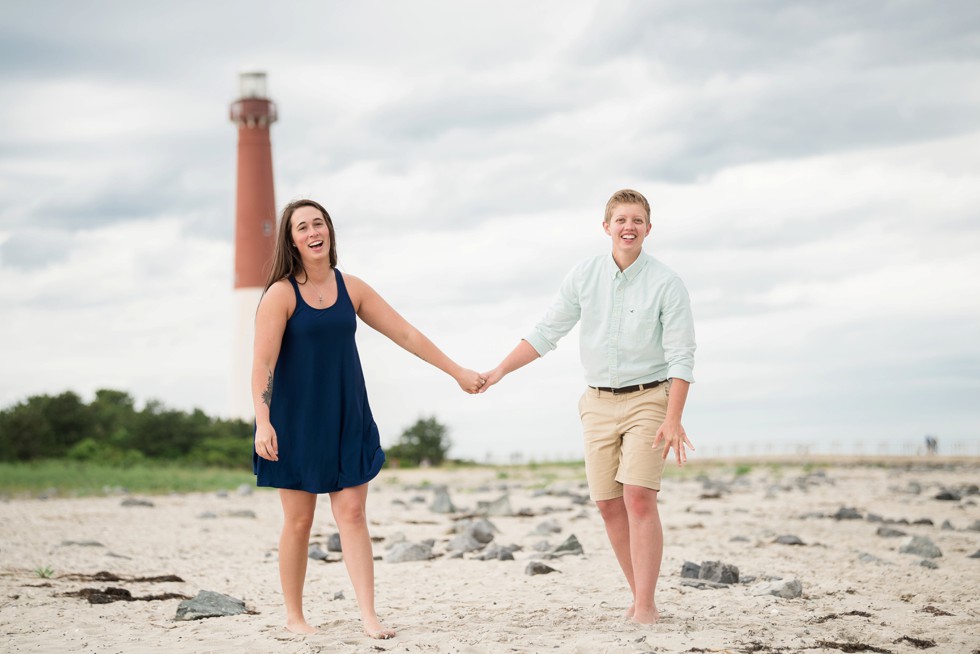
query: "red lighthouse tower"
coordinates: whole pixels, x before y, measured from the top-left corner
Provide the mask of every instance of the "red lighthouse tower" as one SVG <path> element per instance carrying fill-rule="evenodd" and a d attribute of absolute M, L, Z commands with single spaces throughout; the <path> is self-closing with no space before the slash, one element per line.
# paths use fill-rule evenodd
<path fill-rule="evenodd" d="M 265 72 L 245 72 L 240 74 L 240 97 L 230 105 L 230 120 L 238 126 L 237 176 L 234 270 L 235 311 L 232 394 L 232 414 L 247 419 L 254 417 L 250 384 L 255 311 L 270 269 L 274 251 L 276 218 L 271 150 L 270 125 L 277 120 L 276 105 L 267 97 Z"/>

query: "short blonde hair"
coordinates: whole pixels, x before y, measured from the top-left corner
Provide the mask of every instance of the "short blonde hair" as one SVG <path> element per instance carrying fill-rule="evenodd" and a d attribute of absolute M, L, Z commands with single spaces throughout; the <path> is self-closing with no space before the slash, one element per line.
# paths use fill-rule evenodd
<path fill-rule="evenodd" d="M 608 224 L 612 215 L 613 209 L 620 204 L 636 204 L 642 206 L 646 214 L 646 222 L 650 225 L 650 206 L 646 198 L 640 192 L 630 189 L 622 189 L 613 194 L 606 204 L 604 222 Z"/>

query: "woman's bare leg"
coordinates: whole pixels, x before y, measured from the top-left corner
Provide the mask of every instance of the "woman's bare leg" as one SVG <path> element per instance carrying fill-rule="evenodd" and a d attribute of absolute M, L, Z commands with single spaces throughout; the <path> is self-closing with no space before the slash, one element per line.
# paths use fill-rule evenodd
<path fill-rule="evenodd" d="M 373 551 L 367 525 L 365 509 L 368 490 L 367 483 L 356 487 L 348 488 L 330 494 L 332 511 L 339 529 L 344 560 L 357 598 L 365 633 L 372 638 L 387 639 L 395 636 L 395 631 L 385 628 L 380 622 L 375 612 Z"/>
<path fill-rule="evenodd" d="M 307 623 L 303 610 L 303 592 L 307 567 L 309 543 L 317 499 L 317 495 L 303 491 L 280 489 L 280 496 L 284 517 L 283 526 L 279 544 L 279 569 L 286 611 L 286 629 L 296 633 L 317 633 L 316 629 Z"/>

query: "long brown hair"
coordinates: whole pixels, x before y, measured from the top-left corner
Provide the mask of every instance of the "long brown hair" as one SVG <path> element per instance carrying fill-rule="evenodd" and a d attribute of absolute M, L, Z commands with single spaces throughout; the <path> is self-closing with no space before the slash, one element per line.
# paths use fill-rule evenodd
<path fill-rule="evenodd" d="M 299 252 L 295 246 L 291 236 L 291 217 L 295 210 L 302 207 L 312 207 L 320 211 L 327 225 L 329 233 L 329 260 L 331 268 L 335 268 L 337 264 L 336 239 L 334 227 L 329 213 L 318 203 L 309 199 L 300 199 L 290 203 L 283 209 L 280 219 L 271 270 L 264 289 L 263 294 L 275 283 L 281 279 L 296 275 L 301 272 L 305 272 Z"/>

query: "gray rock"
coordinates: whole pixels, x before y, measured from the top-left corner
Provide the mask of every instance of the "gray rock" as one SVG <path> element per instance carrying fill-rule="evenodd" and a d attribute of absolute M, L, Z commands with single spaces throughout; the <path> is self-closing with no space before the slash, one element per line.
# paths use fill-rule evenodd
<path fill-rule="evenodd" d="M 485 547 L 486 544 L 477 540 L 468 532 L 464 532 L 451 539 L 446 547 L 447 551 L 457 551 L 466 553 L 479 550 Z"/>
<path fill-rule="evenodd" d="M 944 530 L 955 530 L 955 529 L 950 520 L 946 519 L 942 524 L 941 529 Z"/>
<path fill-rule="evenodd" d="M 980 550 L 977 550 L 976 552 L 968 556 L 968 558 L 980 558 Z"/>
<path fill-rule="evenodd" d="M 80 541 L 68 540 L 64 540 L 61 542 L 61 546 L 72 546 L 95 547 L 105 547 L 105 545 L 100 542 L 92 540 L 84 540 Z"/>
<path fill-rule="evenodd" d="M 532 576 L 542 574 L 548 574 L 554 572 L 559 572 L 559 571 L 539 561 L 530 561 L 525 568 L 525 574 Z"/>
<path fill-rule="evenodd" d="M 848 507 L 841 507 L 836 513 L 831 516 L 835 519 L 840 520 L 859 520 L 863 518 L 861 514 L 856 509 Z"/>
<path fill-rule="evenodd" d="M 478 560 L 514 560 L 513 553 L 521 549 L 518 545 L 514 544 L 502 546 L 498 544 L 492 544 L 480 555 L 474 558 Z"/>
<path fill-rule="evenodd" d="M 907 533 L 903 531 L 889 527 L 882 526 L 877 529 L 876 534 L 881 537 L 890 538 L 907 536 Z"/>
<path fill-rule="evenodd" d="M 410 500 L 411 503 L 424 503 L 426 502 L 426 498 L 424 496 L 420 495 L 414 495 Z"/>
<path fill-rule="evenodd" d="M 753 590 L 753 594 L 758 596 L 767 595 L 777 596 L 786 599 L 792 599 L 801 597 L 802 593 L 802 583 L 798 580 L 794 579 L 787 581 L 774 581 Z"/>
<path fill-rule="evenodd" d="M 239 496 L 247 497 L 252 495 L 254 491 L 253 485 L 249 484 L 242 484 L 238 486 L 236 491 Z"/>
<path fill-rule="evenodd" d="M 328 560 L 328 554 L 317 544 L 310 544 L 308 551 L 308 558 L 315 560 Z"/>
<path fill-rule="evenodd" d="M 866 517 L 867 522 L 883 522 L 883 517 L 877 514 L 869 513 Z"/>
<path fill-rule="evenodd" d="M 930 559 L 923 559 L 919 561 L 918 565 L 931 569 L 938 569 L 938 564 Z"/>
<path fill-rule="evenodd" d="M 686 561 L 682 564 L 681 575 L 682 578 L 699 579 L 701 566 L 691 561 Z"/>
<path fill-rule="evenodd" d="M 425 544 L 406 542 L 400 542 L 393 545 L 384 557 L 385 562 L 394 563 L 417 561 L 425 561 L 433 558 L 432 547 Z"/>
<path fill-rule="evenodd" d="M 745 536 L 741 535 L 738 535 L 731 538 L 729 542 L 751 542 L 749 538 Z"/>
<path fill-rule="evenodd" d="M 427 545 L 430 547 L 434 547 L 435 545 L 435 539 L 433 538 L 428 538 L 430 539 L 425 539 L 421 541 L 420 542 L 425 545 Z"/>
<path fill-rule="evenodd" d="M 803 520 L 814 519 L 821 519 L 827 517 L 823 512 L 808 512 L 799 516 L 799 519 Z"/>
<path fill-rule="evenodd" d="M 699 579 L 724 584 L 731 584 L 738 583 L 739 575 L 739 571 L 737 567 L 733 565 L 723 563 L 719 561 L 702 561 L 699 573 Z"/>
<path fill-rule="evenodd" d="M 229 517 L 234 517 L 255 519 L 257 517 L 254 511 L 249 509 L 244 509 L 240 510 L 235 510 L 229 511 L 225 514 Z"/>
<path fill-rule="evenodd" d="M 892 563 L 871 554 L 861 552 L 858 556 L 858 560 L 865 563 L 874 563 L 884 565 L 892 565 Z"/>
<path fill-rule="evenodd" d="M 934 522 L 929 518 L 921 518 L 912 522 L 913 525 L 921 525 L 934 526 Z"/>
<path fill-rule="evenodd" d="M 508 494 L 505 494 L 496 500 L 489 502 L 482 501 L 477 503 L 478 512 L 490 516 L 512 516 L 514 513 L 511 506 Z"/>
<path fill-rule="evenodd" d="M 542 552 L 550 551 L 552 549 L 552 545 L 546 540 L 542 540 L 534 544 L 532 547 L 535 551 Z"/>
<path fill-rule="evenodd" d="M 435 493 L 433 501 L 429 508 L 432 512 L 445 514 L 457 512 L 457 509 L 452 502 L 447 489 L 445 486 L 435 487 Z"/>
<path fill-rule="evenodd" d="M 345 598 L 344 593 L 342 590 L 336 592 L 333 597 L 333 601 L 342 600 L 346 599 Z"/>
<path fill-rule="evenodd" d="M 915 494 L 917 495 L 922 493 L 922 487 L 920 483 L 914 481 L 910 481 L 905 491 L 911 494 Z"/>
<path fill-rule="evenodd" d="M 218 516 L 215 512 L 207 511 L 202 513 L 197 516 L 198 519 L 216 519 Z"/>
<path fill-rule="evenodd" d="M 194 620 L 212 617 L 218 617 L 238 615 L 246 612 L 244 601 L 217 592 L 201 590 L 195 598 L 181 601 L 176 612 L 175 620 Z"/>
<path fill-rule="evenodd" d="M 980 532 L 980 519 L 974 521 L 971 525 L 967 527 L 967 530 Z"/>
<path fill-rule="evenodd" d="M 406 535 L 402 532 L 395 532 L 388 537 L 386 546 L 386 550 L 392 549 L 395 545 L 399 543 L 406 542 Z"/>
<path fill-rule="evenodd" d="M 135 498 L 127 498 L 121 501 L 121 506 L 128 507 L 154 507 L 154 503 L 148 500 L 141 499 Z"/>
<path fill-rule="evenodd" d="M 715 589 L 720 589 L 729 588 L 728 584 L 721 583 L 704 580 L 690 580 L 686 579 L 681 582 L 682 586 L 687 586 L 702 590 Z"/>
<path fill-rule="evenodd" d="M 336 532 L 329 534 L 326 545 L 327 551 L 332 552 L 342 552 L 342 547 L 341 543 L 340 534 Z"/>
<path fill-rule="evenodd" d="M 551 553 L 552 556 L 576 555 L 580 555 L 584 554 L 583 548 L 574 534 L 571 534 L 565 541 L 554 549 Z"/>
<path fill-rule="evenodd" d="M 392 500 L 391 504 L 394 505 L 403 507 L 407 507 L 408 506 L 405 501 L 404 501 L 399 498 L 396 498 Z"/>
<path fill-rule="evenodd" d="M 948 489 L 943 489 L 933 498 L 941 501 L 958 501 L 962 499 L 959 493 Z"/>
<path fill-rule="evenodd" d="M 739 583 L 745 585 L 754 583 L 757 579 L 757 576 L 753 575 L 740 575 Z"/>
<path fill-rule="evenodd" d="M 470 535 L 475 540 L 484 544 L 491 542 L 494 538 L 494 533 L 500 531 L 491 522 L 482 518 L 473 520 L 463 526 L 462 531 Z"/>
<path fill-rule="evenodd" d="M 801 546 L 806 544 L 797 536 L 793 535 L 782 535 L 776 538 L 775 543 L 779 544 L 790 545 L 796 545 Z"/>
<path fill-rule="evenodd" d="M 900 545 L 899 552 L 904 553 L 911 554 L 925 558 L 935 558 L 943 556 L 940 550 L 928 537 L 914 535 L 909 538 Z"/>
<path fill-rule="evenodd" d="M 562 528 L 556 520 L 548 520 L 538 524 L 533 533 L 546 536 L 552 534 L 561 532 Z"/>
<path fill-rule="evenodd" d="M 228 496 L 228 491 L 223 489 L 215 492 L 215 496 L 219 498 L 227 498 Z"/>

